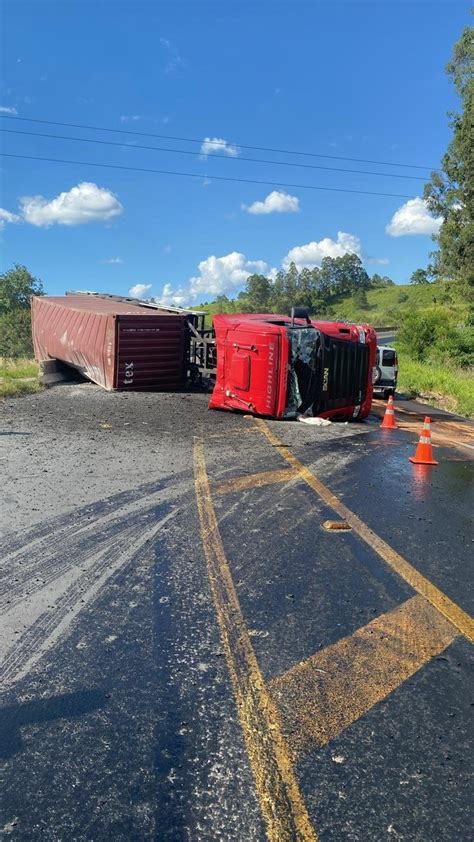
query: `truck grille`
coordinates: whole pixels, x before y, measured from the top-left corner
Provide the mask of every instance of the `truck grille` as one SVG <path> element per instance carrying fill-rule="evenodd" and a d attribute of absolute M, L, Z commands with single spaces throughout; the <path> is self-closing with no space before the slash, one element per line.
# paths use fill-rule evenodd
<path fill-rule="evenodd" d="M 369 347 L 363 343 L 333 339 L 328 336 L 322 335 L 323 343 L 323 388 L 318 412 L 359 405 L 364 402 L 367 394 L 368 379 Z"/>

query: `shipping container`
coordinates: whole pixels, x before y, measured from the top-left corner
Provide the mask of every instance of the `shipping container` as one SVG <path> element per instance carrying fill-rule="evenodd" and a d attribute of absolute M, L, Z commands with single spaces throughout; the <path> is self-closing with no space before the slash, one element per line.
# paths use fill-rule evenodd
<path fill-rule="evenodd" d="M 187 317 L 185 313 L 175 313 L 99 296 L 82 294 L 70 294 L 63 297 L 32 297 L 32 329 L 35 357 L 40 362 L 52 359 L 60 360 L 72 366 L 87 378 L 107 389 L 149 390 L 156 389 L 170 391 L 182 387 L 187 373 L 187 356 L 189 348 Z"/>

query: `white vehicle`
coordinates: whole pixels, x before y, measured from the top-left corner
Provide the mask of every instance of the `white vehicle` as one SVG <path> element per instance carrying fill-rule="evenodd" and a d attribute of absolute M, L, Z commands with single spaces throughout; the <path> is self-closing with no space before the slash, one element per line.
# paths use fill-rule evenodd
<path fill-rule="evenodd" d="M 374 394 L 382 393 L 386 399 L 390 394 L 394 396 L 397 383 L 398 371 L 398 359 L 396 349 L 386 346 L 377 346 L 376 365 L 374 372 Z"/>

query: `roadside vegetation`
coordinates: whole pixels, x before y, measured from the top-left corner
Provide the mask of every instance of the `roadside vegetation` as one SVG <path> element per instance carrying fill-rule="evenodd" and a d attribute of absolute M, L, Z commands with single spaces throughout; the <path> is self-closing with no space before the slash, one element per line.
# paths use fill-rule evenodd
<path fill-rule="evenodd" d="M 33 358 L 33 349 L 31 335 L 30 296 L 43 294 L 42 282 L 33 277 L 24 266 L 16 265 L 11 269 L 0 276 L 0 398 L 12 397 L 37 392 L 42 388 L 38 380 L 39 368 Z"/>
<path fill-rule="evenodd" d="M 447 310 L 433 308 L 422 313 L 412 312 L 406 316 L 398 335 L 399 373 L 398 387 L 402 391 L 407 391 L 424 400 L 451 411 L 457 412 L 470 418 L 474 417 L 474 325 L 457 323 L 452 313 Z"/>
<path fill-rule="evenodd" d="M 5 398 L 38 392 L 42 389 L 38 379 L 39 367 L 35 361 L 30 359 L 13 359 L 0 357 L 0 398 Z"/>
<path fill-rule="evenodd" d="M 398 389 L 402 392 L 409 393 L 423 401 L 451 412 L 458 413 L 468 418 L 474 418 L 474 377 L 472 372 L 454 366 L 434 365 L 430 363 L 413 360 L 408 353 L 399 347 L 398 349 L 399 367 Z"/>

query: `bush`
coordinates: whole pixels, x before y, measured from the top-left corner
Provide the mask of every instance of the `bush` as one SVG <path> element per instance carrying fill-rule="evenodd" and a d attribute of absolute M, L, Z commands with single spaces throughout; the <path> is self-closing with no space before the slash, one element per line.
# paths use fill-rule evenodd
<path fill-rule="evenodd" d="M 31 333 L 31 317 L 29 309 L 20 308 L 16 308 L 0 315 L 0 356 L 14 358 L 31 358 L 33 355 L 33 347 Z"/>
<path fill-rule="evenodd" d="M 448 338 L 453 328 L 452 321 L 449 315 L 441 311 L 420 313 L 412 312 L 407 314 L 403 319 L 398 338 L 400 342 L 413 358 L 419 360 L 426 359 L 429 352 L 437 343 Z"/>
<path fill-rule="evenodd" d="M 438 345 L 434 347 L 430 357 L 445 363 L 451 363 L 463 368 L 474 367 L 474 328 L 469 327 L 463 328 L 455 328 L 446 337 L 441 339 Z"/>
<path fill-rule="evenodd" d="M 404 319 L 398 337 L 400 344 L 410 355 L 412 359 L 426 362 L 430 360 L 436 363 L 450 366 L 451 365 L 467 368 L 474 366 L 474 328 L 468 324 L 461 327 L 456 324 L 452 315 L 442 310 L 432 310 L 422 314 L 414 312 L 408 314 Z"/>

